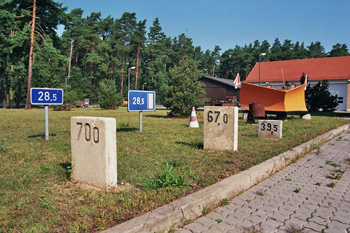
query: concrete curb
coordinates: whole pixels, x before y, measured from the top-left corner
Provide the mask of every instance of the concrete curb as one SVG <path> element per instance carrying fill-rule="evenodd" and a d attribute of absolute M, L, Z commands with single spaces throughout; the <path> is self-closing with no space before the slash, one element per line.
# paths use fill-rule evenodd
<path fill-rule="evenodd" d="M 305 143 L 246 170 L 238 174 L 232 176 L 192 194 L 149 212 L 123 223 L 102 232 L 106 233 L 119 232 L 128 233 L 151 232 L 167 232 L 172 229 L 182 226 L 187 221 L 201 216 L 204 208 L 211 208 L 219 205 L 220 201 L 226 198 L 229 199 L 248 189 L 282 169 L 290 164 L 293 160 L 297 159 L 311 151 L 314 147 L 322 144 L 350 128 L 350 123 L 339 127 Z"/>

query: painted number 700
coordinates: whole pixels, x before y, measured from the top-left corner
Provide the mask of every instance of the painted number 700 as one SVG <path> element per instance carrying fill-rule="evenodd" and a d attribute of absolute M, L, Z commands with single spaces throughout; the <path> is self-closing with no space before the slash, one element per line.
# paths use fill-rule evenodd
<path fill-rule="evenodd" d="M 99 141 L 99 129 L 97 127 L 93 127 L 93 129 L 89 123 L 85 123 L 84 125 L 84 127 L 82 122 L 77 122 L 76 124 L 80 127 L 77 140 L 80 140 L 81 134 L 84 129 L 84 134 L 86 142 L 87 141 L 91 141 L 91 139 L 96 143 L 100 142 Z"/>

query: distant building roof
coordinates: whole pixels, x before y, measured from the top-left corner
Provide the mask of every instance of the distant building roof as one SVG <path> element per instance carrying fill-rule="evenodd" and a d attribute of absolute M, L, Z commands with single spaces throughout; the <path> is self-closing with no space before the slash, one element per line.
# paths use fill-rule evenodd
<path fill-rule="evenodd" d="M 350 79 L 350 56 L 343 56 L 341 57 L 337 57 L 317 58 L 311 59 L 291 60 L 283 61 L 265 62 L 261 62 L 260 66 L 260 72 L 261 83 L 268 82 L 279 81 L 283 81 L 283 75 L 285 81 L 299 81 L 303 71 L 307 75 L 309 80 L 335 80 Z M 259 63 L 256 63 L 253 69 L 250 73 L 245 82 L 255 83 L 259 82 Z"/>
<path fill-rule="evenodd" d="M 213 80 L 211 81 L 222 83 L 226 85 L 234 87 L 234 80 L 229 79 L 217 78 L 206 76 L 204 76 L 200 78 L 200 80 L 204 79 Z"/>

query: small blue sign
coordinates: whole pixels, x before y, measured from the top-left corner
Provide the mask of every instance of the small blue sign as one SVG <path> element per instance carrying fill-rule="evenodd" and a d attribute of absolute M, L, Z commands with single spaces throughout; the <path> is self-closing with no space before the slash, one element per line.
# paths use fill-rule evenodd
<path fill-rule="evenodd" d="M 63 91 L 62 89 L 44 88 L 31 88 L 31 104 L 36 105 L 59 105 L 63 104 Z"/>
<path fill-rule="evenodd" d="M 128 111 L 155 111 L 155 105 L 156 93 L 153 91 L 145 91 L 133 90 L 129 90 L 128 93 Z"/>

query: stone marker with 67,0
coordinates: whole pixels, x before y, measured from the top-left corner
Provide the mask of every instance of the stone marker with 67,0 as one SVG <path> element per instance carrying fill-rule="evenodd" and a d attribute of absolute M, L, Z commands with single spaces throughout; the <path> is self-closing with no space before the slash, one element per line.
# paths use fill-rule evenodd
<path fill-rule="evenodd" d="M 234 151 L 238 150 L 238 107 L 224 106 L 225 107 L 217 106 L 204 106 L 204 149 L 225 150 L 230 150 Z"/>

